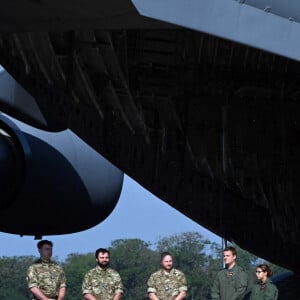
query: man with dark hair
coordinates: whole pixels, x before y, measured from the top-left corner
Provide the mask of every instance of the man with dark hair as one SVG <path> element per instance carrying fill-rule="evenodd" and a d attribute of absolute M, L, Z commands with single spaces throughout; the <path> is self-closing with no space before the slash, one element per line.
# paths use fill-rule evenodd
<path fill-rule="evenodd" d="M 173 258 L 170 252 L 162 252 L 160 263 L 162 268 L 156 272 L 151 275 L 147 283 L 148 287 L 147 291 L 149 299 L 154 300 L 183 300 L 186 296 L 187 288 L 187 284 L 185 276 L 183 272 L 174 268 L 173 267 Z"/>
<path fill-rule="evenodd" d="M 108 267 L 110 260 L 110 252 L 106 249 L 100 248 L 96 250 L 95 255 L 97 266 L 85 274 L 82 286 L 82 293 L 85 299 L 90 300 L 118 300 L 122 298 L 123 292 L 123 285 L 119 273 L 112 269 Z"/>
<path fill-rule="evenodd" d="M 235 248 L 231 246 L 224 248 L 224 256 L 225 269 L 218 272 L 213 284 L 211 292 L 211 296 L 212 300 L 242 300 L 247 292 L 248 284 L 248 276 L 246 272 L 240 267 L 236 263 L 237 253 Z"/>
<path fill-rule="evenodd" d="M 37 247 L 40 255 L 40 259 L 39 259 L 33 264 L 28 268 L 27 274 L 27 278 L 28 287 L 33 295 L 33 299 L 44 300 L 63 300 L 65 296 L 66 292 L 66 280 L 65 275 L 61 267 L 56 263 L 52 261 L 51 262 L 53 242 L 46 240 L 42 240 L 37 243 Z"/>

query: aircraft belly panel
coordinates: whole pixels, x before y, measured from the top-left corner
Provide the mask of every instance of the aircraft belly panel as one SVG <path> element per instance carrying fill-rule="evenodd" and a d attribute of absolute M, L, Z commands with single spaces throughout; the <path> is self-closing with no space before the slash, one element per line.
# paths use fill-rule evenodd
<path fill-rule="evenodd" d="M 278 0 L 240 0 L 239 2 L 264 10 L 278 16 L 289 19 L 293 19 L 294 21 L 299 22 L 300 20 L 300 8 L 299 1 L 297 0 L 284 0 L 286 1 Z"/>
<path fill-rule="evenodd" d="M 300 53 L 298 50 L 300 46 L 300 24 L 293 22 L 286 18 L 275 15 L 266 11 L 237 1 L 195 0 L 190 0 L 187 6 L 185 1 L 179 0 L 167 0 L 163 1 L 159 0 L 148 1 L 140 0 L 132 0 L 140 13 L 145 16 L 174 24 L 234 41 L 291 58 L 296 60 L 300 60 Z"/>

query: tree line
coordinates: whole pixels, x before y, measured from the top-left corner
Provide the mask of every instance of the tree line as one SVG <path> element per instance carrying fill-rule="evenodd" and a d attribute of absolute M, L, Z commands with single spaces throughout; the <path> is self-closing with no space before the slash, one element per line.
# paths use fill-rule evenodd
<path fill-rule="evenodd" d="M 125 289 L 125 293 L 122 299 L 127 300 L 147 300 L 147 281 L 151 273 L 160 268 L 159 263 L 160 253 L 167 250 L 173 254 L 174 262 L 174 267 L 181 270 L 185 273 L 188 283 L 189 290 L 187 300 L 202 300 L 210 299 L 210 289 L 217 271 L 222 268 L 222 257 L 223 255 L 222 246 L 214 242 L 204 239 L 202 235 L 196 232 L 188 232 L 161 238 L 154 246 L 140 239 L 120 239 L 112 241 L 109 248 L 111 255 L 111 261 L 110 266 L 115 269 L 120 273 Z M 13 300 L 29 300 L 29 295 L 26 280 L 26 274 L 27 268 L 38 258 L 33 256 L 20 256 L 16 257 L 0 257 L 0 299 Z M 94 253 L 81 254 L 75 253 L 70 254 L 65 261 L 59 262 L 64 269 L 67 279 L 67 293 L 66 300 L 76 300 L 83 299 L 81 292 L 81 285 L 85 273 L 96 265 L 94 254 Z M 233 245 L 238 249 L 238 264 L 248 271 L 252 281 L 255 281 L 254 271 L 257 264 L 264 261 L 241 249 L 237 245 Z M 270 264 L 275 275 L 286 270 L 278 266 Z"/>

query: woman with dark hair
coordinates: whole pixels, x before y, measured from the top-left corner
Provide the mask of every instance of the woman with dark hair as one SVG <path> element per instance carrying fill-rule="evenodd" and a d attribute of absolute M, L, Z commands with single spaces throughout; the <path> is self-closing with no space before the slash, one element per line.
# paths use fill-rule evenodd
<path fill-rule="evenodd" d="M 269 278 L 272 274 L 271 270 L 267 264 L 261 264 L 256 267 L 256 276 L 258 280 L 257 284 L 254 285 L 251 292 L 250 300 L 277 300 L 278 296 L 278 290 L 276 286 L 275 286 Z"/>

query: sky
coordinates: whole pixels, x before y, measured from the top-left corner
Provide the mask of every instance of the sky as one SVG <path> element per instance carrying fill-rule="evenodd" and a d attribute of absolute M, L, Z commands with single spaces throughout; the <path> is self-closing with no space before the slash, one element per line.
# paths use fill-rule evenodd
<path fill-rule="evenodd" d="M 94 252 L 97 248 L 102 247 L 106 248 L 110 246 L 112 241 L 118 239 L 123 239 L 138 238 L 153 245 L 161 238 L 171 235 L 186 232 L 198 232 L 205 238 L 215 242 L 221 242 L 221 238 L 212 233 L 191 220 L 149 192 L 129 177 L 125 176 L 122 190 L 120 198 L 113 212 L 102 222 L 93 228 L 77 233 L 55 236 L 43 236 L 44 239 L 52 240 L 54 244 L 53 251 L 53 255 L 62 261 L 66 259 L 69 254 L 74 253 L 86 254 L 84 253 Z M 26 236 L 22 237 L 12 234 L 0 233 L 0 256 L 8 256 L 31 255 L 38 256 L 36 245 L 37 241 L 32 237 Z"/>

